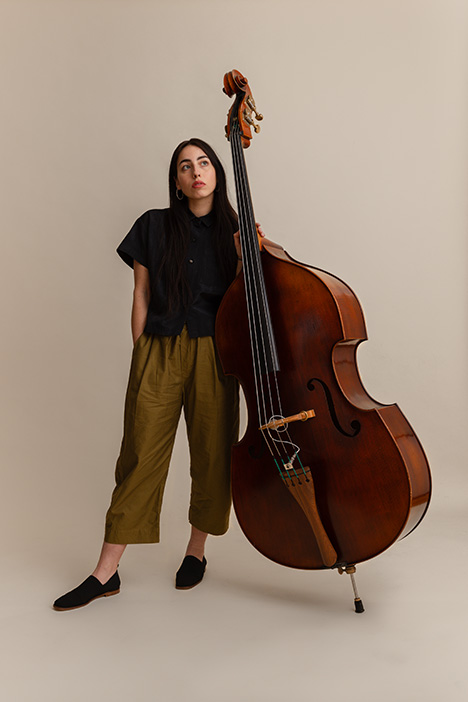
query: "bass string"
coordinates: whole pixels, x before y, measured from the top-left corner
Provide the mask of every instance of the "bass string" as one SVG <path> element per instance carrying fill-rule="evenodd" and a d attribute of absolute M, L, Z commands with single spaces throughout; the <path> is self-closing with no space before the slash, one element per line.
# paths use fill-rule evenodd
<path fill-rule="evenodd" d="M 276 348 L 274 341 L 264 280 L 261 274 L 262 270 L 255 221 L 242 146 L 240 141 L 238 125 L 236 125 L 236 163 L 242 170 L 239 177 L 242 202 L 248 213 L 248 227 L 245 231 L 249 236 L 243 237 L 245 250 L 248 251 L 247 280 L 253 276 L 248 272 L 256 269 L 259 273 L 258 278 L 254 278 L 257 302 L 257 308 L 259 307 L 258 280 L 260 289 L 260 298 L 267 321 L 266 328 L 268 332 L 270 347 L 274 349 L 274 354 L 271 355 L 276 394 L 280 414 L 276 414 L 273 402 L 269 374 L 265 375 L 268 385 L 268 392 L 270 400 L 270 417 L 265 412 L 265 404 L 263 400 L 265 424 L 273 419 L 284 418 L 278 384 L 278 380 L 275 365 L 278 366 Z M 292 465 L 299 453 L 300 449 L 292 440 L 288 429 L 288 425 L 284 425 L 281 430 L 270 429 L 262 432 L 268 448 L 274 457 L 275 451 L 286 470 L 294 469 Z M 265 343 L 262 326 L 259 326 L 259 333 L 255 324 L 252 328 L 256 339 L 255 346 L 256 356 L 259 357 L 259 349 L 258 336 L 261 336 L 264 358 L 266 357 Z M 255 363 L 257 368 L 258 382 L 262 390 L 262 395 L 264 399 L 263 384 L 260 359 L 256 358 Z M 251 310 L 251 318 L 255 319 L 255 314 Z M 250 304 L 252 304 L 253 297 L 251 293 L 250 298 Z"/>
<path fill-rule="evenodd" d="M 241 150 L 240 160 L 240 164 L 242 171 L 242 177 L 246 185 L 247 202 L 250 230 L 249 244 L 252 248 L 253 259 L 255 259 L 254 268 L 258 273 L 258 283 L 260 291 L 260 297 L 265 320 L 268 341 L 268 345 L 267 349 L 269 352 L 272 369 L 274 371 L 279 369 L 279 364 L 276 347 L 273 334 L 272 326 L 267 297 L 261 261 L 260 248 L 258 245 L 258 239 L 249 184 L 245 161 L 243 154 L 243 150 Z"/>
<path fill-rule="evenodd" d="M 244 275 L 249 292 L 249 310 L 252 321 L 252 335 L 255 341 L 254 354 L 255 364 L 257 368 L 259 379 L 261 378 L 261 368 L 259 344 L 259 337 L 261 338 L 264 360 L 266 356 L 265 340 L 262 327 L 255 318 L 255 311 L 261 311 L 261 300 L 265 317 L 268 321 L 268 309 L 265 292 L 260 285 L 263 280 L 261 275 L 256 276 L 252 274 L 255 270 L 261 271 L 260 255 L 252 206 L 243 156 L 243 152 L 239 137 L 238 127 L 235 131 L 236 137 L 233 141 L 236 170 L 239 184 L 241 224 L 246 225 L 241 230 L 241 244 L 243 248 L 243 255 L 245 268 Z M 270 410 L 274 413 L 273 400 L 270 387 L 268 387 L 270 400 Z M 269 419 L 264 407 L 264 424 Z M 271 322 L 264 326 L 271 332 Z M 259 382 L 263 396 L 264 392 L 263 382 Z M 256 299 L 254 304 L 254 290 Z"/>
<path fill-rule="evenodd" d="M 276 348 L 274 342 L 264 280 L 262 275 L 255 276 L 254 270 L 261 271 L 261 262 L 256 229 L 242 146 L 240 141 L 238 125 L 231 131 L 234 168 L 239 194 L 240 236 L 244 267 L 250 328 L 258 411 L 261 425 L 269 422 L 274 417 L 279 417 L 274 407 L 273 394 L 275 394 L 278 404 L 279 416 L 283 418 L 276 368 L 278 364 Z M 292 441 L 286 426 L 281 433 L 287 434 L 289 441 L 285 441 L 278 430 L 269 430 L 263 434 L 270 452 L 275 455 L 267 438 L 268 435 L 275 450 L 283 464 L 292 462 L 285 444 L 295 448 L 293 460 L 299 449 Z M 273 368 L 272 372 L 274 377 L 275 393 L 273 393 L 268 371 L 265 376 L 266 380 L 270 407 L 270 417 L 266 410 L 265 393 L 261 370 L 260 349 L 259 336 L 263 350 L 264 366 L 267 371 L 267 347 L 270 351 L 270 358 Z M 262 306 L 266 324 L 269 346 L 266 346 L 262 325 L 256 318 L 255 309 L 260 311 Z M 264 416 L 262 421 L 260 401 L 260 393 Z M 272 435 L 272 431 L 277 434 L 277 439 Z M 282 448 L 283 457 L 279 448 Z"/>
<path fill-rule="evenodd" d="M 262 313 L 267 322 L 265 326 L 268 328 L 268 309 L 264 292 L 261 286 L 261 265 L 256 229 L 242 148 L 237 128 L 233 143 L 239 183 L 240 200 L 239 207 L 241 218 L 241 244 L 243 248 L 244 268 L 244 276 L 248 293 L 249 317 L 251 321 L 251 335 L 254 363 L 258 380 L 258 385 L 261 391 L 264 416 L 258 415 L 262 425 L 268 422 L 268 414 L 266 407 L 265 395 L 268 394 L 270 413 L 274 414 L 274 406 L 268 374 L 266 376 L 266 391 L 262 375 L 261 351 L 263 352 L 264 370 L 268 369 L 267 349 L 261 317 Z"/>
<path fill-rule="evenodd" d="M 263 312 L 266 319 L 266 326 L 269 346 L 266 346 L 263 334 L 263 328 L 260 323 L 259 329 L 262 342 L 264 357 L 266 357 L 266 350 L 271 349 L 270 357 L 272 365 L 272 372 L 276 392 L 277 408 L 275 410 L 269 372 L 265 375 L 270 401 L 270 415 L 265 417 L 264 424 L 275 418 L 284 418 L 279 390 L 276 370 L 279 366 L 273 334 L 264 278 L 262 274 L 262 267 L 252 203 L 242 146 L 239 139 L 237 145 L 237 149 L 242 170 L 242 180 L 245 185 L 245 195 L 244 199 L 249 212 L 249 225 L 247 242 L 251 256 L 252 269 L 258 271 L 258 275 L 255 279 L 260 290 L 260 298 L 257 293 L 257 308 L 260 308 L 259 298 L 263 307 Z M 286 426 L 281 431 L 269 429 L 263 437 L 269 436 L 277 452 L 283 463 L 290 463 L 292 459 L 285 445 L 292 446 L 297 456 L 298 447 L 293 443 Z M 284 442 L 283 433 L 287 436 L 289 441 Z M 283 458 L 281 458 L 279 447 L 283 449 Z M 266 439 L 267 445 L 272 453 L 270 445 Z M 276 439 L 271 433 L 276 433 Z M 260 376 L 261 381 L 263 386 L 262 377 Z"/>
<path fill-rule="evenodd" d="M 251 280 L 248 274 L 249 268 L 248 258 L 250 253 L 245 232 L 247 227 L 246 214 L 245 196 L 239 164 L 239 155 L 237 147 L 237 136 L 235 130 L 231 129 L 231 144 L 238 203 L 239 219 L 240 240 L 244 269 L 244 277 L 246 293 L 250 335 L 256 395 L 257 399 L 257 406 L 260 426 L 262 423 L 261 409 L 263 404 L 263 411 L 266 417 L 266 411 L 264 394 L 261 381 L 261 374 L 258 347 L 258 341 L 256 337 L 256 328 L 253 317 L 253 293 Z"/>

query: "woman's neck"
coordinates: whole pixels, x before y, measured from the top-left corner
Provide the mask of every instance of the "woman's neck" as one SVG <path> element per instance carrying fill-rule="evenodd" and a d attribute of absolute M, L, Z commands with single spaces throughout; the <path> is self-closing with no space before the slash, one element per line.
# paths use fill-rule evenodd
<path fill-rule="evenodd" d="M 201 217 L 209 213 L 213 208 L 213 198 L 205 198 L 202 200 L 190 200 L 188 204 L 189 210 L 197 217 Z"/>

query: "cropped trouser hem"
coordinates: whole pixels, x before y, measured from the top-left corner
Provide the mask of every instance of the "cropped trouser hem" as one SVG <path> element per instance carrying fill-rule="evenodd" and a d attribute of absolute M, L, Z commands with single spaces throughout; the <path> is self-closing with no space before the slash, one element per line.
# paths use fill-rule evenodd
<path fill-rule="evenodd" d="M 138 530 L 128 531 L 124 529 L 106 528 L 105 530 L 104 541 L 113 544 L 123 544 L 127 545 L 131 544 L 160 543 L 159 532 L 153 531 Z M 216 536 L 220 536 L 225 534 L 230 526 L 227 520 L 225 528 L 214 527 L 202 517 L 192 517 L 189 513 L 189 523 L 200 531 Z"/>
<path fill-rule="evenodd" d="M 190 507 L 188 517 L 189 523 L 200 531 L 207 533 L 211 535 L 220 536 L 226 533 L 229 527 L 229 512 L 224 517 L 224 524 L 221 523 L 219 517 L 215 519 L 210 519 L 209 515 L 197 512 L 194 508 Z"/>
<path fill-rule="evenodd" d="M 113 544 L 132 544 L 155 543 L 160 543 L 159 534 L 154 531 L 151 532 L 143 530 L 136 530 L 130 531 L 115 529 L 106 529 L 105 532 L 104 541 Z"/>

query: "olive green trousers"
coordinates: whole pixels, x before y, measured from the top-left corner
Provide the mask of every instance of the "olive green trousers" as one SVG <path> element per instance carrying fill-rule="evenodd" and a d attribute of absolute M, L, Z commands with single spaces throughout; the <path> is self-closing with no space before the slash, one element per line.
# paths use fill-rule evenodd
<path fill-rule="evenodd" d="M 239 418 L 238 384 L 235 378 L 223 374 L 212 337 L 190 338 L 185 326 L 180 336 L 171 337 L 157 336 L 145 333 L 137 340 L 133 352 L 124 412 L 124 433 L 119 457 L 116 466 L 116 485 L 106 517 L 105 542 L 122 544 L 158 542 L 161 505 L 178 422 L 183 407 L 186 422 L 190 453 L 191 491 L 189 513 L 189 522 L 201 531 L 219 535 L 228 530 L 231 502 L 230 473 L 231 445 L 238 440 Z"/>

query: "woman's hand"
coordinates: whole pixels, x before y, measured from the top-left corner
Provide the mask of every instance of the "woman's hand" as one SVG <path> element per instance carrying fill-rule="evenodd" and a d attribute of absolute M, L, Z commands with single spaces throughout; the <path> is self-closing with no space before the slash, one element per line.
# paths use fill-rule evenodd
<path fill-rule="evenodd" d="M 133 341 L 134 345 L 144 330 L 146 323 L 148 310 L 151 294 L 149 273 L 148 269 L 136 261 L 134 261 L 134 287 L 131 323 Z"/>
<path fill-rule="evenodd" d="M 238 259 L 240 263 L 242 260 L 242 254 L 240 242 L 240 232 L 238 231 L 234 233 L 234 242 Z M 257 232 L 259 237 L 264 237 L 265 235 L 260 224 L 256 223 Z"/>

